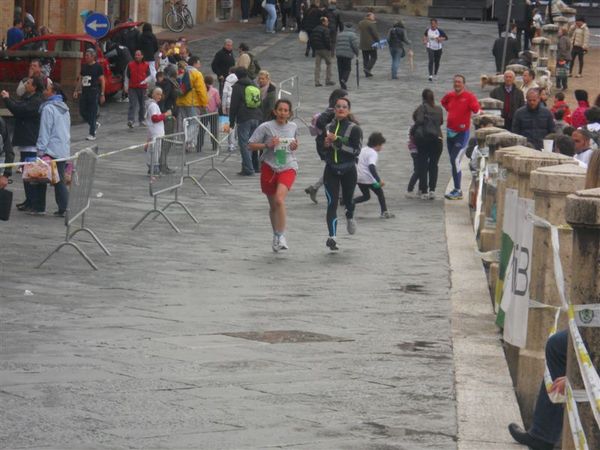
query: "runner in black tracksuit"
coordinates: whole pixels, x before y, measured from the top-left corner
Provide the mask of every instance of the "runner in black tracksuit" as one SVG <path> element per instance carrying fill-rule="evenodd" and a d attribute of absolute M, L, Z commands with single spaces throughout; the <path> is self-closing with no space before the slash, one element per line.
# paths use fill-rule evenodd
<path fill-rule="evenodd" d="M 331 250 L 338 250 L 337 244 L 335 240 L 337 228 L 337 210 L 340 186 L 341 185 L 343 200 L 346 208 L 347 228 L 349 234 L 355 234 L 356 226 L 353 216 L 354 210 L 353 196 L 357 181 L 356 161 L 362 146 L 362 130 L 355 122 L 350 112 L 350 101 L 346 98 L 339 98 L 335 105 L 335 118 L 327 127 L 327 133 L 324 144 L 325 160 L 326 164 L 323 177 L 328 204 L 327 211 L 327 223 L 329 234 L 326 244 Z"/>

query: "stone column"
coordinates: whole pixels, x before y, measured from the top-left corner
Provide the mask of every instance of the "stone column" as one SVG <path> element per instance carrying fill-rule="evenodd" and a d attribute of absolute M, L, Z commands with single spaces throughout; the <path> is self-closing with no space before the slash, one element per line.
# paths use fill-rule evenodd
<path fill-rule="evenodd" d="M 544 366 L 544 350 L 549 331 L 554 323 L 555 311 L 550 309 L 530 308 L 528 315 L 527 343 L 525 348 L 520 349 L 516 390 L 524 421 L 527 425 L 531 422 L 540 382 L 543 376 Z M 586 170 L 574 164 L 562 164 L 537 169 L 531 172 L 529 179 L 529 187 L 535 202 L 535 214 L 558 226 L 566 224 L 565 212 L 567 196 L 584 187 Z M 531 263 L 530 298 L 546 304 L 558 307 L 562 305 L 558 292 L 554 275 L 553 258 L 550 230 L 540 227 L 534 227 L 533 244 L 531 251 Z M 560 254 L 565 277 L 568 287 L 570 284 L 571 272 L 572 230 L 562 229 L 560 233 Z M 566 314 L 562 313 L 558 329 L 564 329 L 566 325 Z"/>
<path fill-rule="evenodd" d="M 568 31 L 569 25 L 570 27 L 569 19 L 566 17 L 563 16 L 559 16 L 553 19 L 555 26 L 556 24 L 559 28 L 566 28 Z"/>
<path fill-rule="evenodd" d="M 558 39 L 558 32 L 559 26 L 555 24 L 547 24 L 542 27 L 543 36 L 549 40 L 548 53 L 548 60 L 547 67 L 553 74 L 556 64 L 556 59 Z"/>
<path fill-rule="evenodd" d="M 526 138 L 516 134 L 508 132 L 494 133 L 486 137 L 486 144 L 489 150 L 488 171 L 490 174 L 488 181 L 485 186 L 485 191 L 484 204 L 482 209 L 485 215 L 482 220 L 485 226 L 481 229 L 479 237 L 479 246 L 481 251 L 487 251 L 494 250 L 494 240 L 496 220 L 496 189 L 498 169 L 495 151 L 500 148 L 526 144 Z"/>
<path fill-rule="evenodd" d="M 570 300 L 575 305 L 600 303 L 600 188 L 595 189 L 583 190 L 568 196 L 566 206 L 566 220 L 573 229 L 573 243 Z M 578 403 L 579 411 L 583 427 L 590 449 L 600 449 L 600 433 L 588 403 Z M 580 332 L 582 337 L 587 344 L 594 367 L 600 367 L 600 328 L 591 328 L 581 327 Z M 584 389 L 583 383 L 579 374 L 579 368 L 574 354 L 571 340 L 569 340 L 568 352 L 567 375 L 574 389 Z M 574 448 L 568 424 L 568 420 L 565 413 L 565 425 L 563 429 L 563 449 L 570 449 Z"/>
<path fill-rule="evenodd" d="M 566 20 L 569 25 L 575 22 L 576 15 L 577 11 L 576 9 L 571 7 L 568 7 L 563 9 L 561 13 L 562 15 Z"/>
<path fill-rule="evenodd" d="M 532 39 L 532 49 L 537 53 L 538 57 L 538 67 L 547 67 L 548 63 L 548 58 L 550 41 L 544 37 L 536 37 Z"/>
<path fill-rule="evenodd" d="M 504 103 L 503 101 L 495 99 L 490 97 L 479 99 L 479 103 L 483 112 L 486 114 L 499 116 L 502 110 Z M 478 116 L 474 116 L 474 118 Z"/>
<path fill-rule="evenodd" d="M 485 113 L 481 114 L 475 115 L 472 118 L 472 122 L 476 129 L 479 129 L 482 119 L 485 118 L 491 120 L 494 128 L 499 129 L 499 131 L 506 131 L 503 129 L 504 125 L 504 119 L 500 115 L 493 113 Z M 477 142 L 480 147 L 485 146 L 485 139 L 481 143 Z"/>
<path fill-rule="evenodd" d="M 507 70 L 511 70 L 517 75 L 522 75 L 523 73 L 527 68 L 526 66 L 519 64 L 510 64 L 512 65 L 507 65 L 506 68 Z"/>

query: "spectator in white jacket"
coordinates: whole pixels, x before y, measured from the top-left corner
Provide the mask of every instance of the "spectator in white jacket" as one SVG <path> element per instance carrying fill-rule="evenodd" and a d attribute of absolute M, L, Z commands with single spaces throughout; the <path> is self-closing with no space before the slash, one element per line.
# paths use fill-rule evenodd
<path fill-rule="evenodd" d="M 233 85 L 238 81 L 238 79 L 234 72 L 235 72 L 235 67 L 232 67 L 229 74 L 226 78 L 224 84 L 222 97 L 221 101 L 221 105 L 222 111 L 225 116 L 229 115 Z M 230 129 L 228 137 L 228 150 L 230 153 L 235 151 L 235 142 L 236 142 L 234 129 Z"/>
<path fill-rule="evenodd" d="M 146 157 L 146 163 L 148 167 L 148 175 L 158 175 L 160 171 L 159 163 L 161 154 L 160 141 L 158 143 L 155 139 L 165 135 L 164 122 L 167 117 L 171 116 L 171 111 L 169 110 L 162 114 L 158 104 L 162 98 L 163 92 L 160 87 L 154 87 L 151 92 L 151 98 L 146 103 L 146 111 L 145 122 L 148 132 L 148 139 L 145 147 Z"/>

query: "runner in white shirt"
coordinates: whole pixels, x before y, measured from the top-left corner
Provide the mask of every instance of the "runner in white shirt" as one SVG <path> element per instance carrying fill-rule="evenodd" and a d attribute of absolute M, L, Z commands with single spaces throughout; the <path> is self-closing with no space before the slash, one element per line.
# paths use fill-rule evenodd
<path fill-rule="evenodd" d="M 380 217 L 386 219 L 394 217 L 394 214 L 390 213 L 387 209 L 384 193 L 382 188 L 385 183 L 380 177 L 376 169 L 378 158 L 378 153 L 383 149 L 383 145 L 386 141 L 381 132 L 374 132 L 369 137 L 367 146 L 361 149 L 357 165 L 357 183 L 362 195 L 354 199 L 355 204 L 365 202 L 370 199 L 370 191 L 372 190 L 378 198 L 381 212 Z"/>
<path fill-rule="evenodd" d="M 437 75 L 439 69 L 442 53 L 443 41 L 447 40 L 448 38 L 444 31 L 438 28 L 438 24 L 437 19 L 431 19 L 429 28 L 425 32 L 423 38 L 423 42 L 426 46 L 428 55 L 428 65 L 429 81 L 432 82 Z"/>

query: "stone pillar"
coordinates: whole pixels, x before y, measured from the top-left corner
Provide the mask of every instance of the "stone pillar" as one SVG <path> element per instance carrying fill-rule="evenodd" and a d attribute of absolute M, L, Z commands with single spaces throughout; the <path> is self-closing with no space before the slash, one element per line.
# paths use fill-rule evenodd
<path fill-rule="evenodd" d="M 492 123 L 494 128 L 499 129 L 499 131 L 506 131 L 503 129 L 504 125 L 504 119 L 500 115 L 492 113 L 484 113 L 482 114 L 474 115 L 472 118 L 472 122 L 476 129 L 480 129 L 481 120 L 484 118 L 489 119 Z M 480 147 L 485 146 L 485 138 L 481 143 L 477 142 Z"/>
<path fill-rule="evenodd" d="M 568 7 L 563 9 L 561 12 L 563 18 L 564 17 L 569 25 L 570 25 L 575 22 L 577 10 L 576 9 L 571 7 Z"/>
<path fill-rule="evenodd" d="M 547 67 L 553 74 L 556 64 L 556 59 L 558 39 L 558 32 L 559 26 L 555 24 L 547 24 L 542 27 L 543 36 L 549 40 L 548 53 L 548 60 Z"/>
<path fill-rule="evenodd" d="M 499 116 L 502 110 L 504 102 L 490 97 L 479 99 L 479 103 L 483 112 L 486 114 Z M 478 116 L 474 116 L 474 118 Z"/>
<path fill-rule="evenodd" d="M 550 309 L 530 308 L 528 315 L 527 344 L 525 348 L 520 349 L 516 390 L 524 421 L 528 426 L 531 422 L 533 411 L 544 369 L 544 351 L 549 331 L 554 323 L 555 311 Z M 557 226 L 566 224 L 565 212 L 567 196 L 584 187 L 586 170 L 574 164 L 563 164 L 546 167 L 541 167 L 531 172 L 529 179 L 529 187 L 535 202 L 535 214 Z M 562 305 L 557 289 L 554 275 L 553 258 L 550 230 L 540 227 L 534 227 L 533 244 L 531 251 L 531 265 L 530 298 L 546 304 L 558 307 Z M 572 231 L 563 228 L 560 232 L 560 255 L 567 285 L 570 286 L 571 271 Z M 566 328 L 566 314 L 562 313 L 558 330 Z"/>
<path fill-rule="evenodd" d="M 548 63 L 548 58 L 550 41 L 544 37 L 536 37 L 532 39 L 532 48 L 538 55 L 538 67 L 547 67 Z"/>
<path fill-rule="evenodd" d="M 498 172 L 498 162 L 496 156 L 496 151 L 500 148 L 526 144 L 527 139 L 519 135 L 504 131 L 506 132 L 491 134 L 486 137 L 486 144 L 489 148 L 488 171 L 490 175 L 489 179 L 485 186 L 485 193 L 483 210 L 485 217 L 481 220 L 487 226 L 481 229 L 479 242 L 481 251 L 488 251 L 496 249 L 494 242 L 497 209 L 496 206 L 496 195 Z"/>
<path fill-rule="evenodd" d="M 573 243 L 570 300 L 575 305 L 600 303 L 600 188 L 579 191 L 574 194 L 568 196 L 566 206 L 566 220 L 573 229 Z M 600 433 L 588 403 L 578 403 L 579 411 L 583 427 L 590 449 L 600 449 Z M 600 367 L 600 328 L 589 328 L 581 327 L 580 332 L 583 339 L 587 344 L 594 367 Z M 579 374 L 579 369 L 571 341 L 569 338 L 568 352 L 567 375 L 574 389 L 583 389 L 584 385 Z M 563 429 L 563 449 L 574 449 L 567 418 L 565 413 L 565 425 Z"/>
<path fill-rule="evenodd" d="M 563 16 L 559 16 L 553 19 L 555 26 L 556 24 L 559 28 L 566 28 L 568 31 L 569 25 L 570 27 L 569 19 L 566 17 Z"/>

